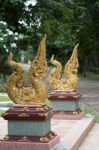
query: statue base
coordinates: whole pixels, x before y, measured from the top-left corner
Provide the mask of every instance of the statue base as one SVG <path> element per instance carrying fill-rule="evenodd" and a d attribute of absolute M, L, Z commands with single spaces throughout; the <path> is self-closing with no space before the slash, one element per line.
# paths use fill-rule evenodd
<path fill-rule="evenodd" d="M 0 142 L 0 150 L 11 150 L 9 149 L 14 150 L 41 150 L 39 149 L 44 150 L 53 150 L 59 142 L 59 136 L 55 135 L 55 133 L 51 132 L 50 133 L 46 135 L 41 137 L 31 136 L 7 136 L 2 140 Z"/>
<path fill-rule="evenodd" d="M 79 113 L 74 114 L 73 112 L 65 111 L 55 111 L 53 116 L 51 117 L 54 119 L 61 119 L 72 120 L 76 120 L 80 119 L 84 116 L 84 112 L 80 111 Z"/>
<path fill-rule="evenodd" d="M 84 114 L 85 113 L 80 110 L 80 100 L 81 94 L 76 92 L 74 89 L 74 91 L 68 90 L 69 91 L 65 90 L 66 91 L 62 90 L 55 90 L 48 96 L 50 97 L 48 97 L 51 102 L 51 107 L 53 108 L 54 112 L 53 118 L 56 119 L 81 119 Z"/>
<path fill-rule="evenodd" d="M 49 150 L 53 149 L 54 146 L 59 143 L 59 136 L 58 136 L 53 132 L 51 130 L 51 118 L 53 113 L 52 109 L 45 105 L 36 105 L 32 106 L 24 105 L 15 105 L 12 107 L 3 114 L 3 118 L 6 120 L 8 120 L 8 134 L 5 138 L 1 140 L 0 145 L 0 150 L 7 150 L 11 149 L 16 150 L 22 149 L 20 150 L 34 150 L 32 149 L 38 150 L 40 149 L 47 150 L 45 149 Z"/>

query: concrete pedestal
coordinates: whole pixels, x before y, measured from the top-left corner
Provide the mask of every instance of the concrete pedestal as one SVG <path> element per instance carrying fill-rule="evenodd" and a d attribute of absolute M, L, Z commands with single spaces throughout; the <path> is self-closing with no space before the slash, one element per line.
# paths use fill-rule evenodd
<path fill-rule="evenodd" d="M 33 136 L 31 135 L 36 136 L 43 136 L 47 134 L 51 131 L 51 122 L 49 118 L 48 120 L 42 121 L 29 121 L 31 120 L 27 121 L 23 120 L 24 121 L 19 121 L 13 120 L 15 121 L 9 120 L 8 123 L 8 135 L 22 135 Z"/>
<path fill-rule="evenodd" d="M 26 142 L 22 141 L 24 142 L 19 142 L 13 141 L 15 142 L 9 141 L 0 141 L 0 150 L 54 150 L 56 146 L 59 142 L 59 137 L 58 136 L 54 137 L 51 141 L 47 142 L 34 142 L 28 141 Z"/>
<path fill-rule="evenodd" d="M 15 105 L 15 106 L 6 111 L 3 115 L 4 120 L 8 120 L 8 135 L 3 138 L 0 143 L 0 150 L 40 150 L 53 150 L 57 143 L 58 144 L 59 142 L 59 136 L 58 136 L 53 132 L 51 130 L 51 118 L 53 113 L 52 109 L 45 105 L 26 106 L 19 105 Z"/>
<path fill-rule="evenodd" d="M 42 140 L 42 139 L 46 141 L 47 141 L 47 139 L 43 137 L 40 142 L 39 140 L 38 143 L 35 143 L 33 138 L 32 137 L 33 141 L 31 142 L 30 143 L 31 139 L 29 138 L 24 137 L 26 136 L 20 137 L 19 141 L 15 141 L 11 139 L 9 140 L 11 141 L 7 141 L 8 137 L 5 138 L 5 141 L 0 140 L 0 150 L 45 150 L 44 148 L 46 148 L 46 150 L 74 150 L 78 150 L 79 147 L 83 141 L 86 137 L 88 133 L 89 133 L 95 122 L 94 117 L 88 114 L 89 115 L 86 115 L 79 120 L 64 120 L 52 119 L 51 121 L 51 125 L 52 131 L 56 131 L 54 132 L 60 136 L 58 137 L 59 136 L 53 138 L 51 141 L 43 143 Z M 7 124 L 8 122 L 2 118 L 0 118 L 0 139 L 3 139 L 7 133 Z M 98 142 L 95 146 L 98 148 Z M 96 139 L 96 137 L 93 133 L 93 136 L 95 136 L 95 140 Z M 36 137 L 36 139 L 39 139 L 39 137 Z M 27 142 L 22 142 L 24 140 Z M 94 144 L 91 145 L 93 145 L 92 148 L 94 147 Z M 35 144 L 35 147 L 32 146 Z M 94 132 L 96 133 L 98 130 Z M 59 143 L 59 139 L 60 137 L 60 141 Z M 48 138 L 50 137 L 48 136 L 47 136 Z M 38 148 L 38 149 L 35 148 L 39 147 Z M 54 136 L 49 136 L 52 137 Z M 95 143 L 97 142 L 92 142 Z M 49 147 L 48 145 L 49 143 Z M 47 148 L 46 146 L 47 144 Z M 55 149 L 54 147 L 55 145 Z M 93 138 L 92 139 L 94 140 Z M 30 141 L 27 141 L 28 140 Z"/>
<path fill-rule="evenodd" d="M 53 118 L 56 119 L 81 119 L 84 114 L 85 113 L 80 110 L 80 100 L 81 94 L 76 92 L 74 89 L 74 91 L 72 90 L 68 91 L 70 90 L 67 91 L 61 90 L 55 90 L 48 96 L 50 97 L 48 97 L 51 102 L 51 107 L 53 108 L 54 112 Z"/>
<path fill-rule="evenodd" d="M 57 100 L 52 100 L 51 103 L 51 107 L 52 107 L 54 111 L 74 111 L 78 109 L 79 109 L 80 106 L 79 101 L 71 101 L 67 100 L 65 101 L 59 100 L 61 101 Z"/>
<path fill-rule="evenodd" d="M 84 112 L 80 111 L 82 112 L 75 114 L 72 113 L 74 112 L 62 111 L 64 112 L 60 111 L 55 111 L 53 116 L 51 117 L 54 119 L 58 119 L 62 120 L 60 119 L 69 120 L 76 120 L 80 119 L 84 116 Z"/>

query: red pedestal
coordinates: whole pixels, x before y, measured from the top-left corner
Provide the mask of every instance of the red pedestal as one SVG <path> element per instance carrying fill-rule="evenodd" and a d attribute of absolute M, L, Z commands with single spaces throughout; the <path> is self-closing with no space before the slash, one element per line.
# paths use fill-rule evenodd
<path fill-rule="evenodd" d="M 59 135 L 58 137 L 55 133 L 51 132 L 50 133 L 46 135 L 41 137 L 31 136 L 7 136 L 2 140 L 0 140 L 0 150 L 54 150 L 54 148 L 59 142 Z"/>
<path fill-rule="evenodd" d="M 51 118 L 52 114 L 53 114 L 53 110 L 47 106 L 45 105 L 37 105 L 33 106 L 23 105 L 15 105 L 12 107 L 3 114 L 2 117 L 6 120 L 45 120 Z"/>
<path fill-rule="evenodd" d="M 71 120 L 80 119 L 83 117 L 84 114 L 85 113 L 80 110 L 79 102 L 81 97 L 81 94 L 76 92 L 76 90 L 55 90 L 48 96 L 50 97 L 48 97 L 52 104 L 52 108 L 54 109 L 54 113 L 52 118 L 57 119 L 67 119 Z M 75 107 L 73 108 L 72 108 L 72 103 Z M 67 106 L 65 110 L 65 108 L 64 105 Z M 71 110 L 73 109 L 74 109 L 75 110 Z M 70 107 L 71 104 L 71 108 Z"/>
<path fill-rule="evenodd" d="M 34 136 L 20 135 L 7 135 L 4 139 L 0 140 L 0 150 L 54 150 L 54 148 L 59 142 L 59 136 L 57 136 L 54 132 L 50 131 L 50 132 L 43 136 L 42 135 L 38 136 Z M 15 119 L 17 121 L 28 121 L 28 124 L 31 120 L 32 121 L 39 123 L 40 121 L 44 121 L 44 124 L 47 119 L 51 119 L 52 113 L 53 115 L 53 110 L 47 106 L 45 105 L 40 105 L 30 106 L 24 105 L 16 105 L 12 107 L 3 114 L 3 118 L 6 120 L 11 121 L 14 123 Z"/>
<path fill-rule="evenodd" d="M 81 95 L 82 94 L 78 93 L 74 90 L 55 90 L 48 96 L 49 100 L 54 101 L 52 100 L 56 101 L 54 100 L 59 101 L 64 100 L 65 101 L 69 100 L 70 101 L 75 101 L 79 99 L 80 99 Z"/>
<path fill-rule="evenodd" d="M 76 120 L 80 119 L 84 116 L 84 112 L 81 111 L 80 113 L 73 114 L 73 112 L 66 111 L 62 112 L 61 110 L 61 112 L 57 112 L 55 111 L 53 116 L 51 117 L 54 119 L 61 119 L 72 120 Z"/>

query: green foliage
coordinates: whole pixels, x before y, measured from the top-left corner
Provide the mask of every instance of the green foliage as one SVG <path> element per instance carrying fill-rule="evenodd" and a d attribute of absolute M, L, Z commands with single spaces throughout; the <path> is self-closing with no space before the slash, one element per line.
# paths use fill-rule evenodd
<path fill-rule="evenodd" d="M 99 112 L 94 109 L 93 106 L 90 105 L 86 103 L 81 103 L 82 110 L 86 113 L 85 114 L 93 115 L 95 118 L 95 120 L 98 124 L 99 120 Z"/>
<path fill-rule="evenodd" d="M 6 22 L 0 21 L 0 72 L 4 73 L 2 74 L 4 75 L 8 73 L 9 73 L 10 70 L 9 69 L 7 65 L 7 58 L 10 50 L 11 51 L 15 54 L 16 54 L 17 50 L 17 43 L 19 36 L 18 38 L 18 33 L 14 33 L 10 30 L 9 30 Z"/>
<path fill-rule="evenodd" d="M 5 112 L 4 111 L 0 109 L 0 116 L 3 116 L 1 115 Z"/>
<path fill-rule="evenodd" d="M 58 1 L 54 0 L 39 0 L 35 1 L 25 0 L 5 0 L 7 1 L 0 0 L 0 19 L 5 23 L 2 25 L 0 25 L 0 31 L 2 28 L 2 32 L 0 34 L 0 52 L 4 53 L 4 57 L 3 62 L 7 62 L 6 61 L 8 55 L 7 51 L 13 51 L 18 57 L 19 50 L 26 51 L 25 56 L 25 61 L 32 59 L 31 55 L 35 56 L 36 52 L 37 52 L 38 44 L 41 38 L 46 33 L 48 38 L 47 39 L 47 56 L 49 61 L 52 54 L 55 54 L 55 57 L 62 62 L 65 63 L 69 58 L 73 49 L 74 45 L 78 42 L 80 43 L 79 52 L 80 71 L 85 74 L 86 70 L 97 71 L 93 68 L 99 68 L 99 60 L 98 62 L 99 54 L 99 27 L 98 29 L 99 21 L 99 4 L 98 0 L 67 0 Z M 2 40 L 3 35 L 5 35 L 8 29 L 12 35 L 8 35 Z M 11 43 L 13 45 L 14 42 L 16 44 L 16 47 L 11 47 Z M 14 38 L 17 36 L 17 40 Z M 14 34 L 17 33 L 18 35 Z"/>
<path fill-rule="evenodd" d="M 6 86 L 3 82 L 1 85 L 0 83 L 0 92 L 6 92 Z"/>
<path fill-rule="evenodd" d="M 7 96 L 0 96 L 0 102 L 3 102 L 8 101 L 6 102 L 10 101 L 9 97 Z"/>

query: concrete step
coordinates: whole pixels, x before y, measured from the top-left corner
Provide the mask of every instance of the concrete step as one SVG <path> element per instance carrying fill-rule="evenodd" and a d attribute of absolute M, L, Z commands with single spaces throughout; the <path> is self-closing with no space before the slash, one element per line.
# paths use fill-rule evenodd
<path fill-rule="evenodd" d="M 99 124 L 97 123 L 96 122 L 94 126 L 85 139 L 78 150 L 99 150 Z"/>
<path fill-rule="evenodd" d="M 62 150 L 78 150 L 79 147 L 85 138 L 92 128 L 95 122 L 94 119 L 94 117 L 90 116 L 89 117 L 87 116 L 79 120 L 52 120 L 52 131 L 53 131 L 59 135 L 60 137 L 60 141 L 59 148 L 60 146 L 60 143 L 63 148 Z M 57 149 L 58 150 L 58 147 Z M 59 149 L 60 150 L 60 148 Z"/>
<path fill-rule="evenodd" d="M 60 142 L 57 146 L 55 150 L 78 150 L 79 147 L 89 132 L 92 128 L 94 124 L 94 117 L 90 115 L 87 115 L 82 118 L 83 119 L 77 120 L 64 120 L 52 119 L 51 123 L 52 127 L 52 131 L 53 131 L 60 136 Z M 6 121 L 1 118 L 0 119 L 0 139 L 2 139 L 6 134 L 7 136 L 7 121 Z M 59 147 L 62 146 L 63 148 L 63 149 Z M 84 150 L 86 149 L 81 149 Z"/>

